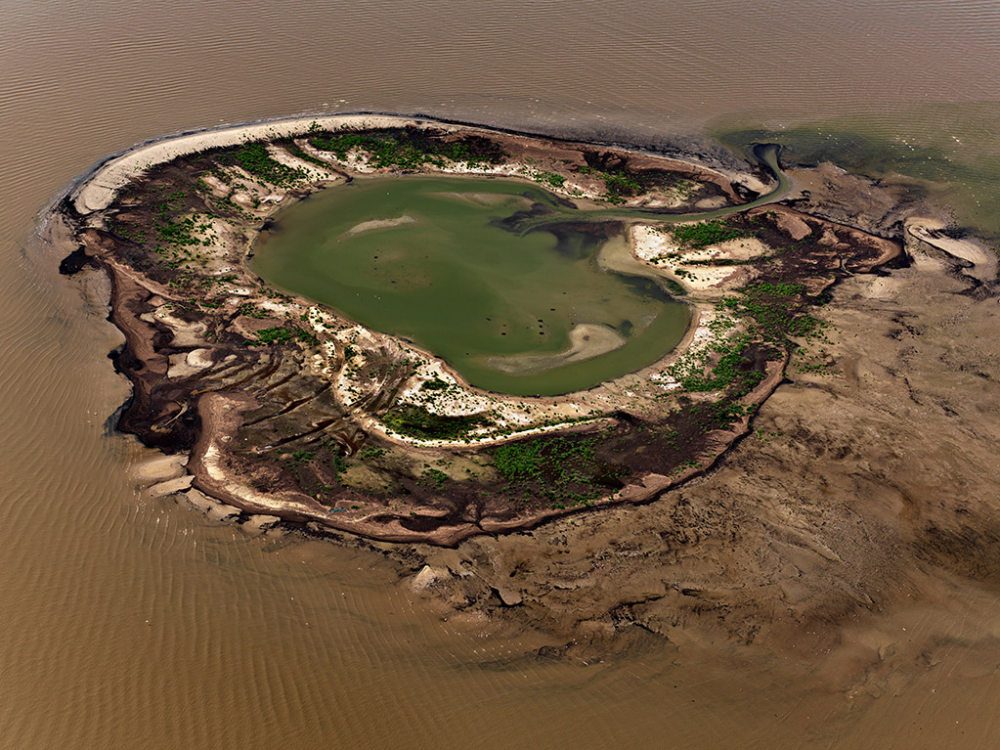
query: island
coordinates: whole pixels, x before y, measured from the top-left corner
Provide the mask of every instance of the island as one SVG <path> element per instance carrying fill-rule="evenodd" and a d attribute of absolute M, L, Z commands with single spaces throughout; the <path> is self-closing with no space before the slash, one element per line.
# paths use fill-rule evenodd
<path fill-rule="evenodd" d="M 829 366 L 822 309 L 838 279 L 881 270 L 904 261 L 902 244 L 827 213 L 781 203 L 789 187 L 774 144 L 758 144 L 755 164 L 721 164 L 689 154 L 663 153 L 415 117 L 347 115 L 290 119 L 183 134 L 141 145 L 106 160 L 75 185 L 58 207 L 77 244 L 62 270 L 101 269 L 111 281 L 110 319 L 126 338 L 113 360 L 134 387 L 117 428 L 183 460 L 186 471 L 165 489 L 219 502 L 245 523 L 292 523 L 314 532 L 338 531 L 373 540 L 453 546 L 472 536 L 528 529 L 555 518 L 619 504 L 648 503 L 710 469 L 750 428 L 755 412 L 782 382 L 790 362 L 819 373 Z"/>

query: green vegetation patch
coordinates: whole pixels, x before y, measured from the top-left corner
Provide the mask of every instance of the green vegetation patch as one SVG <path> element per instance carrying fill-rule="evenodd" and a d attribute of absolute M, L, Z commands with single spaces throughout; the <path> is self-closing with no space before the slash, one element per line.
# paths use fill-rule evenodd
<path fill-rule="evenodd" d="M 431 379 L 424 382 L 421 386 L 421 390 L 445 390 L 450 388 L 452 384 L 437 377 Z"/>
<path fill-rule="evenodd" d="M 222 164 L 238 166 L 258 179 L 280 187 L 291 187 L 308 177 L 305 170 L 287 166 L 275 160 L 268 151 L 267 147 L 263 142 L 246 143 L 241 147 L 224 150 L 217 155 L 217 161 Z"/>
<path fill-rule="evenodd" d="M 673 227 L 669 230 L 675 240 L 685 247 L 693 249 L 701 249 L 710 245 L 718 244 L 727 241 L 752 236 L 751 232 L 745 229 L 731 225 L 724 220 L 710 220 L 694 224 L 680 225 Z"/>
<path fill-rule="evenodd" d="M 286 344 L 299 341 L 312 346 L 319 344 L 316 336 L 309 332 L 297 327 L 288 327 L 281 326 L 262 329 L 256 332 L 256 338 L 247 340 L 250 345 L 275 345 Z"/>
<path fill-rule="evenodd" d="M 622 202 L 626 196 L 631 196 L 639 194 L 644 191 L 643 185 L 634 177 L 624 172 L 617 173 L 604 173 L 602 177 L 605 186 L 606 198 L 612 202 Z"/>
<path fill-rule="evenodd" d="M 448 474 L 438 469 L 432 468 L 427 468 L 422 473 L 418 481 L 422 484 L 438 489 L 442 488 L 449 478 Z"/>
<path fill-rule="evenodd" d="M 587 164 L 577 168 L 578 172 L 585 175 L 592 175 L 600 179 L 604 182 L 605 189 L 604 200 L 614 204 L 619 204 L 624 202 L 626 198 L 640 194 L 646 190 L 645 186 L 641 183 L 637 176 L 631 173 L 623 166 L 612 167 L 604 169 Z"/>
<path fill-rule="evenodd" d="M 478 136 L 469 136 L 453 141 L 445 141 L 425 132 L 416 130 L 385 130 L 360 132 L 346 131 L 313 135 L 309 140 L 310 145 L 321 150 L 331 152 L 340 159 L 346 159 L 350 151 L 357 149 L 367 154 L 371 165 L 376 168 L 417 169 L 425 165 L 440 167 L 446 166 L 448 162 L 467 162 L 470 166 L 495 164 L 503 162 L 507 155 L 500 147 L 491 140 Z"/>
<path fill-rule="evenodd" d="M 444 416 L 432 413 L 422 407 L 407 405 L 387 412 L 382 418 L 383 423 L 389 428 L 400 434 L 421 439 L 442 440 L 465 438 L 472 429 L 492 424 L 492 420 L 484 414 L 477 414 L 461 416 Z"/>
<path fill-rule="evenodd" d="M 714 341 L 709 347 L 685 355 L 666 371 L 689 392 L 705 392 L 726 390 L 731 397 L 738 398 L 752 390 L 765 376 L 757 360 L 774 358 L 775 349 L 786 350 L 795 347 L 790 339 L 794 337 L 810 338 L 820 334 L 823 323 L 807 312 L 803 285 L 798 284 L 761 282 L 743 288 L 739 295 L 726 297 L 718 303 L 717 310 L 723 314 L 712 323 Z M 744 330 L 736 334 L 726 335 L 739 322 Z"/>
<path fill-rule="evenodd" d="M 210 240 L 199 235 L 211 229 L 211 224 L 206 222 L 200 222 L 194 217 L 184 217 L 186 218 L 173 220 L 169 219 L 157 223 L 154 227 L 158 238 L 170 245 L 177 247 L 181 247 L 210 244 Z"/>
<path fill-rule="evenodd" d="M 817 334 L 822 322 L 805 311 L 804 287 L 800 284 L 781 282 L 774 283 L 762 282 L 744 287 L 739 296 L 725 298 L 719 303 L 720 309 L 727 311 L 739 319 L 752 322 L 751 333 L 764 340 L 781 345 L 787 344 L 790 337 L 807 337 Z"/>
<path fill-rule="evenodd" d="M 372 460 L 377 459 L 385 455 L 389 451 L 385 448 L 374 446 L 366 446 L 360 451 L 359 456 L 362 460 Z"/>
<path fill-rule="evenodd" d="M 534 179 L 541 184 L 547 185 L 552 187 L 559 188 L 563 187 L 566 181 L 566 177 L 557 173 L 547 171 L 543 171 L 535 175 Z"/>
<path fill-rule="evenodd" d="M 502 445 L 491 451 L 497 473 L 508 483 L 502 490 L 516 502 L 524 502 L 536 498 L 545 499 L 552 507 L 561 508 L 574 504 L 589 504 L 604 493 L 598 478 L 600 468 L 595 457 L 596 437 L 584 438 L 555 437 L 551 438 L 536 438 Z"/>

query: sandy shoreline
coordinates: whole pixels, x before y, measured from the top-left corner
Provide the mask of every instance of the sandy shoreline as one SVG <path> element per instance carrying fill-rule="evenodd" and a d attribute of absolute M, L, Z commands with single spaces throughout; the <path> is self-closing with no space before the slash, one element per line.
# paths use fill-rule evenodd
<path fill-rule="evenodd" d="M 142 142 L 99 162 L 71 187 L 67 196 L 79 213 L 85 214 L 106 208 L 120 189 L 151 166 L 161 164 L 180 156 L 209 149 L 237 145 L 249 140 L 283 138 L 305 135 L 314 124 L 322 129 L 404 127 L 408 125 L 429 125 L 453 132 L 459 131 L 493 133 L 531 138 L 543 138 L 547 136 L 425 117 L 374 113 L 349 113 L 335 115 L 319 114 L 276 118 L 240 124 L 210 127 L 163 136 Z M 711 167 L 694 159 L 686 160 L 671 156 L 656 159 L 687 165 L 711 173 L 728 182 L 738 178 L 760 193 L 769 186 L 754 175 L 733 173 Z"/>

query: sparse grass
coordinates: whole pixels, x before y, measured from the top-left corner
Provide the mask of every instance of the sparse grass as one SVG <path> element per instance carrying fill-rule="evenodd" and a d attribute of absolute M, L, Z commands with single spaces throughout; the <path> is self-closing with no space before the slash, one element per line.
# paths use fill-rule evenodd
<path fill-rule="evenodd" d="M 438 469 L 428 468 L 423 471 L 419 481 L 423 484 L 432 486 L 437 489 L 441 489 L 449 478 L 446 473 Z"/>
<path fill-rule="evenodd" d="M 369 460 L 376 459 L 384 455 L 388 452 L 387 449 L 374 446 L 367 446 L 359 452 L 359 457 L 364 460 Z"/>
<path fill-rule="evenodd" d="M 624 165 L 603 169 L 589 165 L 582 165 L 576 168 L 580 174 L 595 176 L 603 181 L 605 189 L 603 199 L 613 204 L 623 204 L 626 198 L 640 194 L 646 189 L 637 176 L 629 172 Z"/>
<path fill-rule="evenodd" d="M 524 502 L 528 498 L 541 498 L 555 508 L 564 508 L 568 504 L 589 504 L 604 492 L 595 478 L 598 468 L 595 458 L 596 438 L 576 439 L 557 437 L 553 438 L 535 438 L 499 446 L 492 451 L 495 469 L 508 483 L 503 491 L 516 502 Z"/>
<path fill-rule="evenodd" d="M 713 325 L 714 341 L 708 348 L 686 354 L 666 371 L 686 390 L 693 392 L 727 391 L 729 395 L 737 398 L 749 392 L 763 379 L 764 373 L 759 367 L 751 367 L 748 357 L 754 346 L 784 351 L 794 348 L 791 338 L 809 338 L 819 335 L 823 328 L 822 322 L 807 312 L 803 286 L 798 284 L 762 282 L 745 287 L 738 295 L 724 298 L 716 305 L 720 316 Z M 726 329 L 737 327 L 740 331 L 726 335 Z"/>
<path fill-rule="evenodd" d="M 617 173 L 604 173 L 602 176 L 605 187 L 605 199 L 615 203 L 623 202 L 626 197 L 636 195 L 643 192 L 644 188 L 640 182 L 632 176 L 624 172 Z"/>
<path fill-rule="evenodd" d="M 532 167 L 526 167 L 521 170 L 525 175 L 534 181 L 542 185 L 555 188 L 562 188 L 565 184 L 567 177 L 554 172 L 539 170 Z"/>
<path fill-rule="evenodd" d="M 240 315 L 256 319 L 263 319 L 271 316 L 273 314 L 261 309 L 254 304 L 248 302 L 240 305 L 237 309 L 237 314 Z"/>

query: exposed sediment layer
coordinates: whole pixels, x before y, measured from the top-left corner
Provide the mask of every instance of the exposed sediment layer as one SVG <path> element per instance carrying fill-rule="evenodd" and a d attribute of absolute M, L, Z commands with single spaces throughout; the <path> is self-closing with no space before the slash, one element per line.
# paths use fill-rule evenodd
<path fill-rule="evenodd" d="M 750 418 L 780 383 L 789 355 L 821 336 L 822 328 L 810 310 L 838 278 L 873 271 L 900 256 L 900 244 L 784 207 L 748 207 L 746 189 L 714 169 L 682 160 L 411 118 L 360 116 L 297 119 L 180 136 L 134 149 L 107 162 L 75 188 L 61 209 L 73 223 L 83 252 L 71 265 L 96 264 L 112 278 L 112 320 L 127 337 L 117 364 L 134 384 L 134 396 L 119 425 L 151 445 L 192 454 L 187 466 L 195 488 L 251 514 L 266 514 L 377 539 L 453 545 L 471 536 L 528 528 L 560 516 L 618 504 L 647 502 L 710 467 L 749 427 Z M 512 177 L 543 185 L 589 222 L 613 222 L 627 229 L 633 261 L 657 282 L 686 292 L 696 324 L 682 349 L 644 370 L 583 392 L 555 398 L 514 398 L 472 389 L 434 355 L 386 334 L 370 331 L 303 299 L 275 293 L 248 271 L 245 261 L 255 236 L 280 207 L 315 190 L 338 185 L 360 173 L 442 172 Z M 539 209 L 526 219 L 534 229 L 546 221 L 568 221 Z M 654 254 L 636 238 L 664 237 Z M 698 222 L 699 205 L 711 205 L 712 222 Z"/>

